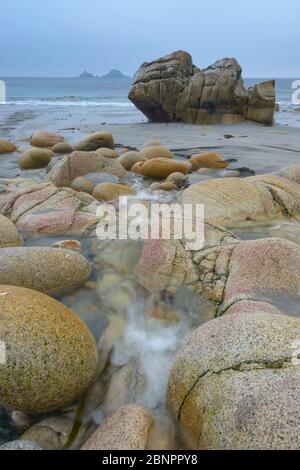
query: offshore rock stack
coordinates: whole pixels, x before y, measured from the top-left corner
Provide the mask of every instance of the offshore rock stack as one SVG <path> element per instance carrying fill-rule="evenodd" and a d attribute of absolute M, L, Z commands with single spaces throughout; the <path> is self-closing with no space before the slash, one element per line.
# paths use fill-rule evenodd
<path fill-rule="evenodd" d="M 133 83 L 129 94 L 129 98 L 139 110 L 143 112 L 151 122 L 180 122 L 200 124 L 231 124 L 240 123 L 246 120 L 273 126 L 276 101 L 275 96 L 275 81 L 271 80 L 260 83 L 246 90 L 242 76 L 242 69 L 236 59 L 225 58 L 204 69 L 200 69 L 193 64 L 192 57 L 186 51 L 178 51 L 151 62 L 143 63 L 134 76 Z"/>

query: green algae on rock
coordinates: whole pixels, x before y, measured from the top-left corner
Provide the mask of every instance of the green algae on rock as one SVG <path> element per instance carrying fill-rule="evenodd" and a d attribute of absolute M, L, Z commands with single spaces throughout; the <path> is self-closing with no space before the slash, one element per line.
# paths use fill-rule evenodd
<path fill-rule="evenodd" d="M 59 302 L 43 294 L 33 290 L 19 287 L 2 285 L 0 289 L 0 337 L 5 347 L 5 359 L 0 368 L 0 402 L 2 406 L 30 413 L 38 413 L 54 411 L 63 408 L 79 399 L 91 383 L 95 375 L 98 362 L 98 352 L 94 338 L 87 327 L 76 314 Z"/>

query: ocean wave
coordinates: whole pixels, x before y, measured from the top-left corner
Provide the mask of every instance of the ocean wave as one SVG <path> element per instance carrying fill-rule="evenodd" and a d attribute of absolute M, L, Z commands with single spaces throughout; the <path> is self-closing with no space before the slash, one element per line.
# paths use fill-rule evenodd
<path fill-rule="evenodd" d="M 54 100 L 56 101 L 46 100 L 17 100 L 15 101 L 7 101 L 3 104 L 17 106 L 57 106 L 72 107 L 70 106 L 79 107 L 102 107 L 111 108 L 118 107 L 118 108 L 122 107 L 127 108 L 125 107 L 131 108 L 135 106 L 129 102 L 116 102 L 94 101 L 87 101 L 89 100 L 81 101 L 67 101 L 59 100 L 61 101 Z"/>

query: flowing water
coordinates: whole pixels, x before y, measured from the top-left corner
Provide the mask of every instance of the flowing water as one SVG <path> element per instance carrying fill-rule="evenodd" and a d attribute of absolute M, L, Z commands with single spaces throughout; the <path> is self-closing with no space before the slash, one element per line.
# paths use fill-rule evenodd
<path fill-rule="evenodd" d="M 180 447 L 180 442 L 176 442 L 174 425 L 167 411 L 165 402 L 168 377 L 178 351 L 191 331 L 207 321 L 215 307 L 205 300 L 201 303 L 195 293 L 187 288 L 163 290 L 156 295 L 152 295 L 138 282 L 133 273 L 142 248 L 140 241 L 118 241 L 102 242 L 94 235 L 81 240 L 82 253 L 90 262 L 93 268 L 92 275 L 87 284 L 76 291 L 63 296 L 59 300 L 72 309 L 87 323 L 99 343 L 101 376 L 79 404 L 71 409 L 73 426 L 66 448 L 77 448 L 106 415 L 115 410 L 121 405 L 130 402 L 138 403 L 152 410 L 157 420 L 161 424 L 157 439 L 170 441 L 173 448 Z M 87 120 L 86 112 L 88 108 L 88 120 L 98 122 L 141 122 L 146 120 L 127 100 L 128 83 L 100 84 L 97 80 L 77 79 L 7 79 L 8 102 L 0 107 L 0 127 L 1 137 L 15 137 L 21 130 L 25 132 L 30 127 L 30 120 L 37 120 L 42 126 L 57 120 L 64 120 L 64 116 L 69 113 L 74 122 Z M 275 220 L 272 224 L 235 228 L 235 234 L 244 240 L 266 237 L 279 237 L 300 243 L 300 224 Z M 278 100 L 281 104 L 281 111 L 276 118 L 280 124 L 288 124 L 300 127 L 300 116 L 290 103 L 292 80 L 277 80 Z M 0 410 L 0 442 L 8 441 L 18 436 L 23 430 L 12 423 L 5 411 Z M 15 178 L 21 174 L 17 162 L 17 156 L 1 157 L 1 178 Z M 44 238 L 24 236 L 24 246 L 48 246 L 67 237 Z M 135 177 L 131 184 L 137 191 L 137 200 L 153 199 L 139 177 Z M 275 303 L 284 305 L 292 313 L 296 299 L 276 299 L 274 294 Z M 44 170 L 26 173 L 28 178 L 42 179 L 45 174 Z M 5 189 L 4 180 L 0 181 L 0 191 Z M 165 200 L 169 201 L 176 196 L 170 193 Z M 215 175 L 202 177 L 204 180 Z M 253 85 L 250 79 L 246 85 Z"/>
<path fill-rule="evenodd" d="M 173 448 L 180 448 L 182 444 L 178 440 L 178 431 L 167 411 L 165 403 L 168 377 L 178 351 L 189 334 L 210 318 L 215 306 L 207 301 L 199 302 L 199 297 L 188 288 L 166 289 L 152 296 L 136 279 L 133 273 L 142 248 L 141 241 L 125 240 L 101 241 L 95 235 L 81 240 L 82 253 L 91 263 L 93 267 L 92 275 L 87 284 L 76 291 L 63 296 L 59 300 L 72 309 L 88 324 L 99 344 L 100 354 L 100 378 L 79 405 L 72 409 L 74 425 L 66 448 L 79 448 L 84 439 L 103 421 L 104 417 L 126 403 L 137 403 L 151 410 L 155 417 L 158 428 L 152 442 L 163 441 Z M 300 224 L 278 220 L 268 224 L 253 224 L 247 227 L 234 228 L 234 233 L 242 239 L 247 240 L 268 237 L 279 237 L 300 243 Z M 2 441 L 7 441 L 20 433 L 20 429 L 11 424 L 3 409 L 0 415 L 1 437 Z M 273 296 L 274 304 L 292 315 L 298 299 L 277 297 L 275 292 Z M 57 241 L 66 238 L 62 236 L 53 238 L 25 238 L 24 245 L 48 246 Z M 138 199 L 150 197 L 147 188 L 143 188 L 135 198 Z M 135 184 L 138 189 L 140 183 L 138 176 Z M 160 197 L 156 196 L 157 201 L 163 202 Z"/>

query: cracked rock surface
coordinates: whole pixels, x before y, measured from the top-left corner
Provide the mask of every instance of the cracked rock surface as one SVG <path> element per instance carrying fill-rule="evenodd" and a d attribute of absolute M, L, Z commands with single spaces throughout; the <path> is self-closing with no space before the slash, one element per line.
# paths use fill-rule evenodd
<path fill-rule="evenodd" d="M 205 220 L 216 225 L 231 227 L 239 223 L 273 220 L 277 217 L 292 217 L 300 221 L 300 185 L 295 182 L 283 177 L 272 175 L 263 175 L 244 179 L 230 178 L 226 180 L 215 179 L 195 184 L 186 189 L 181 196 L 180 200 L 181 204 L 204 204 L 205 210 Z"/>
<path fill-rule="evenodd" d="M 59 188 L 50 183 L 40 183 L 24 189 L 2 193 L 0 195 L 0 213 L 4 215 L 11 220 L 20 231 L 34 234 L 53 235 L 63 234 L 74 235 L 82 235 L 97 222 L 94 198 L 84 193 L 79 193 L 74 191 L 70 188 Z"/>
<path fill-rule="evenodd" d="M 269 311 L 262 311 L 258 304 L 250 314 L 246 309 L 209 322 L 202 326 L 192 334 L 178 356 L 170 377 L 168 391 L 168 405 L 173 414 L 190 436 L 194 448 L 203 449 L 295 449 L 300 447 L 300 438 L 297 430 L 300 424 L 300 368 L 297 361 L 293 362 L 294 354 L 293 345 L 300 337 L 300 320 Z"/>
<path fill-rule="evenodd" d="M 252 88 L 246 89 L 242 77 L 242 68 L 236 60 L 227 58 L 218 61 L 207 68 L 201 70 L 193 64 L 191 55 L 184 51 L 176 51 L 155 61 L 143 63 L 135 75 L 129 95 L 129 99 L 153 122 L 173 122 L 180 121 L 188 123 L 207 124 L 233 124 L 248 120 L 266 124 L 273 124 L 274 120 L 275 100 L 275 81 L 269 81 L 257 84 Z"/>

